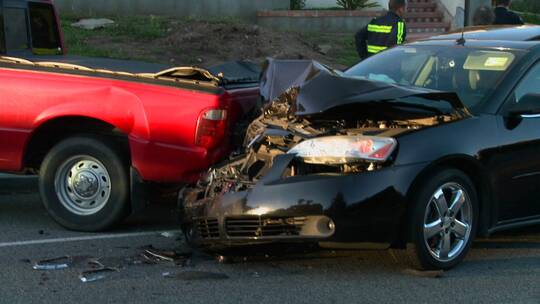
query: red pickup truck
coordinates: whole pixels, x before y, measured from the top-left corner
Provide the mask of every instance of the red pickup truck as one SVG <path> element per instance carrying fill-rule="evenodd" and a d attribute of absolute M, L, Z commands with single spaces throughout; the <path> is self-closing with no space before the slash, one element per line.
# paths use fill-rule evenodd
<path fill-rule="evenodd" d="M 28 52 L 26 58 L 47 53 L 50 57 L 33 57 L 31 61 L 0 55 L 0 171 L 19 174 L 39 172 L 41 196 L 46 208 L 55 220 L 67 228 L 83 231 L 97 231 L 106 229 L 117 223 L 145 203 L 144 185 L 179 185 L 196 181 L 201 172 L 230 152 L 233 130 L 242 117 L 254 109 L 259 99 L 258 83 L 254 77 L 235 75 L 238 70 L 249 70 L 254 68 L 242 63 L 230 64 L 208 70 L 190 67 L 169 69 L 155 73 L 148 73 L 148 66 L 129 61 L 125 70 L 105 69 L 107 65 L 120 66 L 121 61 L 87 61 L 94 65 L 89 67 L 72 64 L 82 62 L 84 58 L 65 57 L 58 17 L 50 0 L 0 1 L 0 23 L 3 22 L 0 33 L 0 52 L 11 56 L 18 52 Z M 43 26 L 44 22 L 49 31 L 40 39 L 34 26 Z M 28 36 L 19 31 L 19 38 L 12 34 L 14 27 L 27 29 Z M 139 65 L 142 73 L 135 73 Z M 50 56 L 57 56 L 52 63 Z"/>

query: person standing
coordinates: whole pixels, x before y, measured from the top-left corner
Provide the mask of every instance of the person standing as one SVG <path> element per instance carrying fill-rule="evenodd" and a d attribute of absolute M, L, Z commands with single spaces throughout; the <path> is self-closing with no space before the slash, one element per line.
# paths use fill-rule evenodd
<path fill-rule="evenodd" d="M 495 15 L 494 25 L 523 25 L 524 23 L 521 17 L 514 12 L 510 11 L 509 9 L 511 5 L 511 0 L 496 0 L 496 7 L 494 11 Z"/>
<path fill-rule="evenodd" d="M 364 59 L 394 46 L 399 45 L 404 43 L 406 38 L 407 32 L 403 16 L 406 10 L 406 0 L 389 0 L 389 10 L 386 15 L 373 19 L 367 26 L 363 28 L 355 35 L 355 39 L 357 51 L 361 59 Z"/>

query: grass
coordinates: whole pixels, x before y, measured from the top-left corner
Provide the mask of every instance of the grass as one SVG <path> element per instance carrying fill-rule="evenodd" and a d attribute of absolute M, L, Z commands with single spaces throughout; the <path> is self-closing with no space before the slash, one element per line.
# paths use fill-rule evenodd
<path fill-rule="evenodd" d="M 305 41 L 314 45 L 322 45 L 327 44 L 332 46 L 332 48 L 327 55 L 332 58 L 338 64 L 349 67 L 359 62 L 359 58 L 355 46 L 354 36 L 352 33 L 348 34 L 334 34 L 330 33 L 308 32 L 302 35 Z"/>
<path fill-rule="evenodd" d="M 63 15 L 61 19 L 67 47 L 69 54 L 92 57 L 105 57 L 119 59 L 133 59 L 151 62 L 155 62 L 159 58 L 163 57 L 159 54 L 165 53 L 166 43 L 158 40 L 168 36 L 173 31 L 182 30 L 195 20 L 201 21 L 200 19 L 186 18 L 173 18 L 154 16 L 115 16 L 110 18 L 116 23 L 106 28 L 93 30 L 84 30 L 70 25 L 82 18 L 86 18 L 89 16 L 81 16 Z M 302 34 L 303 40 L 310 45 L 316 45 L 327 44 L 333 46 L 327 55 L 331 61 L 343 66 L 350 66 L 358 62 L 358 57 L 355 50 L 353 34 L 317 33 L 309 32 Z M 204 23 L 215 24 L 235 25 L 245 22 L 237 18 L 231 17 L 212 17 L 203 19 Z M 129 42 L 139 42 L 135 45 L 152 46 L 148 47 L 137 48 L 138 53 L 126 48 Z M 287 31 L 282 34 L 287 35 Z M 194 60 L 193 64 L 198 63 Z"/>
<path fill-rule="evenodd" d="M 76 22 L 81 18 L 69 16 L 63 16 L 61 20 L 67 46 L 71 54 L 94 57 L 105 57 L 123 59 L 127 59 L 130 57 L 120 49 L 115 49 L 103 48 L 98 45 L 88 45 L 87 41 L 92 38 L 107 37 L 114 37 L 116 41 L 136 40 L 139 41 L 150 41 L 167 36 L 168 27 L 170 20 L 164 17 L 146 16 L 114 17 L 115 25 L 101 29 L 93 30 L 85 30 L 71 26 L 72 23 Z"/>
<path fill-rule="evenodd" d="M 525 23 L 538 24 L 540 24 L 540 18 L 538 15 L 534 14 L 524 13 L 522 16 L 523 19 Z"/>
<path fill-rule="evenodd" d="M 526 12 L 536 14 L 540 14 L 540 1 L 536 0 L 516 0 L 512 2 L 512 9 L 518 11 L 522 12 Z"/>

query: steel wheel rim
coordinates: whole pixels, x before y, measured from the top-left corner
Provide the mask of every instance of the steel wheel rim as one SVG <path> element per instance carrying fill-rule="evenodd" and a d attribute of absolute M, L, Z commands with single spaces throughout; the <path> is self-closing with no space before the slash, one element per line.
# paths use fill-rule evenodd
<path fill-rule="evenodd" d="M 112 188 L 110 176 L 105 166 L 98 159 L 85 155 L 78 155 L 67 160 L 59 166 L 55 178 L 55 190 L 58 198 L 63 206 L 72 213 L 82 216 L 88 216 L 96 214 L 105 207 L 110 197 Z"/>
<path fill-rule="evenodd" d="M 443 185 L 436 190 L 431 197 L 425 211 L 423 226 L 423 233 L 425 245 L 432 257 L 440 262 L 450 262 L 460 255 L 466 247 L 471 236 L 471 230 L 473 221 L 472 204 L 465 188 L 458 183 L 452 182 Z"/>

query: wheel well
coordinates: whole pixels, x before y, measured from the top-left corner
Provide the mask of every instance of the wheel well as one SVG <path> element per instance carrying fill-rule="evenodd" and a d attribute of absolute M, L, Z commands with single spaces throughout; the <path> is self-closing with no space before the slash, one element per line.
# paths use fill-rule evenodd
<path fill-rule="evenodd" d="M 480 214 L 478 230 L 478 235 L 487 236 L 490 223 L 490 217 L 489 208 L 492 201 L 490 188 L 487 174 L 481 164 L 473 158 L 466 156 L 456 156 L 442 159 L 433 163 L 420 174 L 413 183 L 407 196 L 408 198 L 412 197 L 414 189 L 416 189 L 428 178 L 436 171 L 442 168 L 451 168 L 459 170 L 466 174 L 470 178 L 474 185 L 477 192 Z"/>
<path fill-rule="evenodd" d="M 100 120 L 84 117 L 64 117 L 51 120 L 43 124 L 32 133 L 31 137 L 26 146 L 23 162 L 24 167 L 33 171 L 38 171 L 45 156 L 57 143 L 71 136 L 79 134 L 89 134 L 103 136 L 113 139 L 119 144 L 128 157 L 129 155 L 129 145 L 127 135 L 114 126 Z"/>

